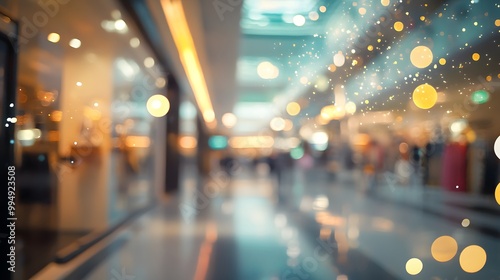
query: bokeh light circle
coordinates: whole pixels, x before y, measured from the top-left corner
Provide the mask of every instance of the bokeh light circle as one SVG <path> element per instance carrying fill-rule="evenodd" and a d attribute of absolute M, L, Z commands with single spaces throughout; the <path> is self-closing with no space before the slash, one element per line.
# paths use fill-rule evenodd
<path fill-rule="evenodd" d="M 271 129 L 275 131 L 281 131 L 285 129 L 286 123 L 284 119 L 279 117 L 276 117 L 271 120 L 270 125 Z"/>
<path fill-rule="evenodd" d="M 410 56 L 410 60 L 413 65 L 418 68 L 425 68 L 429 66 L 432 62 L 433 58 L 433 54 L 430 48 L 429 48 L 425 46 L 417 46 L 411 51 Z"/>
<path fill-rule="evenodd" d="M 421 109 L 429 109 L 433 107 L 436 103 L 437 101 L 437 93 L 436 89 L 432 86 L 426 83 L 426 84 L 419 85 L 414 91 L 413 94 L 413 101 L 416 106 Z"/>
<path fill-rule="evenodd" d="M 155 117 L 161 117 L 165 116 L 168 112 L 170 108 L 170 104 L 168 100 L 165 96 L 158 94 L 159 95 L 154 95 L 149 98 L 147 102 L 147 109 L 150 114 Z"/>
<path fill-rule="evenodd" d="M 262 61 L 257 67 L 257 73 L 261 79 L 274 79 L 278 77 L 279 75 L 279 68 L 272 64 L 271 62 L 267 61 Z"/>
<path fill-rule="evenodd" d="M 471 96 L 471 101 L 475 104 L 482 104 L 486 103 L 489 99 L 489 94 L 487 91 L 483 90 L 477 90 L 479 91 L 475 91 Z"/>
<path fill-rule="evenodd" d="M 335 66 L 340 67 L 344 65 L 345 61 L 345 57 L 341 51 L 338 52 L 338 53 L 334 55 L 333 60 Z"/>
<path fill-rule="evenodd" d="M 315 11 L 311 11 L 309 14 L 309 19 L 312 19 L 310 20 L 315 21 L 319 19 L 319 14 Z"/>
<path fill-rule="evenodd" d="M 231 128 L 235 126 L 237 122 L 237 117 L 232 113 L 225 113 L 222 117 L 222 121 L 223 125 L 227 127 L 227 128 Z"/>
<path fill-rule="evenodd" d="M 294 25 L 298 26 L 299 27 L 304 25 L 306 21 L 306 18 L 302 15 L 296 15 L 293 17 L 293 21 Z"/>
<path fill-rule="evenodd" d="M 461 224 L 463 228 L 464 227 L 465 228 L 469 226 L 470 224 L 470 220 L 466 218 L 464 219 L 463 219 Z"/>
<path fill-rule="evenodd" d="M 423 264 L 421 260 L 417 258 L 412 258 L 408 260 L 406 264 L 406 269 L 407 273 L 411 275 L 415 275 L 419 274 L 422 270 L 423 268 Z"/>
<path fill-rule="evenodd" d="M 356 112 L 356 104 L 354 102 L 350 101 L 345 104 L 345 112 L 352 115 Z"/>
<path fill-rule="evenodd" d="M 394 23 L 394 28 L 397 32 L 401 32 L 404 28 L 404 24 L 402 22 L 398 21 Z"/>
<path fill-rule="evenodd" d="M 472 58 L 474 61 L 478 61 L 480 58 L 480 54 L 476 53 L 475 52 L 472 56 Z"/>
<path fill-rule="evenodd" d="M 315 86 L 318 90 L 322 92 L 328 89 L 329 83 L 329 79 L 326 77 L 322 75 L 319 75 L 316 80 L 316 82 Z"/>
<path fill-rule="evenodd" d="M 449 236 L 440 236 L 432 243 L 431 248 L 431 253 L 434 259 L 439 262 L 446 262 L 452 259 L 456 254 L 458 249 L 458 245 L 456 241 L 453 237 Z"/>
<path fill-rule="evenodd" d="M 300 105 L 296 102 L 291 102 L 287 105 L 286 109 L 287 113 L 292 116 L 295 116 L 299 114 L 301 110 L 301 109 Z"/>
<path fill-rule="evenodd" d="M 483 268 L 486 263 L 487 257 L 485 250 L 481 247 L 477 245 L 470 245 L 461 252 L 459 260 L 461 268 L 466 272 L 471 273 L 475 273 L 479 271 Z"/>
<path fill-rule="evenodd" d="M 494 151 L 497 157 L 500 159 L 500 135 L 496 140 L 494 144 Z"/>

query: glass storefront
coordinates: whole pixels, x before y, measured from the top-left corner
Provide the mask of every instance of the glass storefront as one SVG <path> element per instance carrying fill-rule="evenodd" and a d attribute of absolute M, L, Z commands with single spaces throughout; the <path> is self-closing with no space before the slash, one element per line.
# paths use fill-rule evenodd
<path fill-rule="evenodd" d="M 165 95 L 167 81 L 166 74 L 131 19 L 116 1 L 52 1 L 2 1 L 1 5 L 19 22 L 18 82 L 16 111 L 15 160 L 18 170 L 18 248 L 22 261 L 19 265 L 24 274 L 18 277 L 29 277 L 49 263 L 60 249 L 90 233 L 103 231 L 119 223 L 137 211 L 153 204 L 154 185 L 162 176 L 157 163 L 163 159 L 155 150 L 164 144 L 166 122 L 161 118 L 156 118 L 150 113 L 156 105 L 147 101 L 152 95 Z M 5 53 L 0 43 L 1 55 Z"/>

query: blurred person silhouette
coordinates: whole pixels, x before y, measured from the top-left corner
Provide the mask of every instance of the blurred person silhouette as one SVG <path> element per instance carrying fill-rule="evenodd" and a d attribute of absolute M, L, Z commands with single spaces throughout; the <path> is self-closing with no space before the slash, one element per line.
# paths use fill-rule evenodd
<path fill-rule="evenodd" d="M 299 205 L 304 191 L 304 187 L 309 184 L 310 181 L 314 179 L 310 174 L 314 165 L 314 159 L 311 152 L 311 149 L 308 143 L 304 141 L 302 144 L 303 154 L 296 162 L 295 167 L 295 173 L 296 179 L 293 183 L 293 195 L 295 199 L 295 205 Z"/>
<path fill-rule="evenodd" d="M 312 155 L 311 150 L 309 143 L 305 142 L 304 141 L 302 145 L 304 153 L 302 157 L 297 161 L 298 167 L 306 174 L 311 170 L 314 165 L 314 159 Z"/>
<path fill-rule="evenodd" d="M 410 184 L 413 186 L 421 186 L 422 184 L 422 156 L 423 152 L 421 148 L 415 144 L 415 145 L 412 146 L 410 154 L 410 161 L 412 168 L 412 170 L 410 178 Z"/>
<path fill-rule="evenodd" d="M 234 158 L 232 156 L 229 151 L 225 151 L 220 160 L 219 164 L 222 169 L 226 172 L 229 177 L 232 177 L 233 175 L 233 168 L 235 164 Z"/>
<path fill-rule="evenodd" d="M 398 147 L 399 153 L 399 159 L 396 160 L 394 167 L 395 172 L 398 181 L 401 185 L 406 186 L 409 184 L 410 177 L 412 172 L 412 169 L 410 161 L 409 147 L 407 143 L 405 142 L 401 142 Z"/>
<path fill-rule="evenodd" d="M 278 202 L 280 202 L 284 201 L 285 196 L 284 187 L 286 186 L 283 181 L 285 173 L 287 172 L 288 166 L 288 162 L 290 158 L 289 153 L 287 152 L 278 151 L 275 156 L 274 163 L 275 161 L 275 167 L 274 171 L 276 175 L 277 185 L 277 194 Z"/>
<path fill-rule="evenodd" d="M 372 140 L 367 147 L 365 169 L 365 173 L 367 180 L 367 191 L 374 191 L 378 184 L 379 176 L 383 170 L 384 164 L 384 153 L 383 148 L 377 140 Z"/>

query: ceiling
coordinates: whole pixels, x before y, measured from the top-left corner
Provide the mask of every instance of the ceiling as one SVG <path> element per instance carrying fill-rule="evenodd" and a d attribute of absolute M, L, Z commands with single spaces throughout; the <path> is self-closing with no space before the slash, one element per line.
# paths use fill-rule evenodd
<path fill-rule="evenodd" d="M 339 96 L 357 104 L 357 114 L 363 115 L 378 111 L 387 111 L 402 115 L 408 112 L 425 117 L 429 115 L 429 110 L 415 110 L 412 101 L 412 92 L 419 84 L 430 83 L 442 96 L 434 111 L 455 113 L 458 117 L 485 116 L 483 111 L 489 111 L 493 117 L 495 109 L 500 109 L 500 99 L 492 94 L 498 90 L 500 67 L 499 47 L 500 39 L 500 5 L 492 1 L 477 0 L 467 1 L 409 1 L 379 0 L 375 1 L 273 0 L 219 0 L 215 1 L 185 0 L 183 4 L 199 55 L 218 122 L 217 130 L 224 133 L 243 134 L 254 134 L 269 128 L 269 121 L 276 116 L 291 118 L 297 127 L 315 119 L 325 105 L 334 103 Z M 148 4 L 176 72 L 184 88 L 189 91 L 184 72 L 175 51 L 159 1 L 149 0 Z M 470 96 L 476 89 L 487 89 L 492 95 L 491 101 L 481 110 L 457 110 L 457 104 L 465 108 Z M 411 51 L 418 46 L 427 46 L 432 52 L 432 62 L 424 68 L 418 68 L 410 60 Z M 221 121 L 222 115 L 229 112 L 235 113 L 239 123 L 231 130 L 225 129 Z M 295 100 L 303 107 L 299 116 L 291 117 L 285 112 L 286 104 Z M 274 77 L 266 80 L 259 75 L 258 69 L 261 62 L 268 62 L 274 67 L 263 69 Z M 472 59 L 473 52 L 481 55 L 477 62 Z M 490 75 L 491 82 L 484 81 Z"/>

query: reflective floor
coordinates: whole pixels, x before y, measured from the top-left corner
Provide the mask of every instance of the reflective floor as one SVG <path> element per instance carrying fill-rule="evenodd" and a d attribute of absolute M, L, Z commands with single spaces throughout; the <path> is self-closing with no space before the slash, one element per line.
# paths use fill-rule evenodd
<path fill-rule="evenodd" d="M 191 177 L 183 182 L 183 192 L 139 219 L 130 228 L 127 242 L 86 275 L 86 279 L 355 279 L 500 279 L 500 239 L 499 208 L 492 198 L 445 192 L 435 189 L 418 186 L 397 186 L 382 174 L 376 185 L 368 188 L 363 176 L 355 172 L 343 171 L 334 175 L 318 168 L 305 172 L 297 169 L 284 171 L 279 187 L 275 176 L 267 174 L 259 167 L 255 170 L 240 166 L 231 178 L 221 171 L 210 173 L 210 180 L 199 184 Z M 480 247 L 486 254 L 486 262 L 483 268 L 484 259 Z M 476 273 L 465 272 L 479 269 Z"/>

